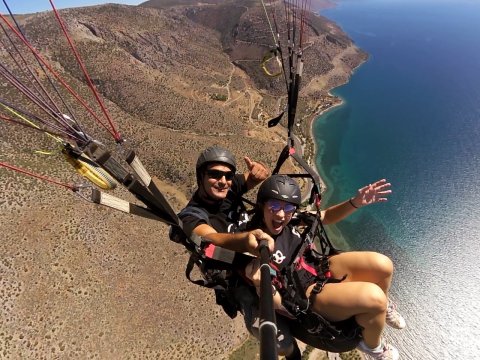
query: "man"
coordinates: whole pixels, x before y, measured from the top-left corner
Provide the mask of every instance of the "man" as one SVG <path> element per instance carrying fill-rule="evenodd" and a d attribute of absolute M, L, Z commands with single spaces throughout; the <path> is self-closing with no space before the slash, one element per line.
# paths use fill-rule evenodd
<path fill-rule="evenodd" d="M 243 174 L 235 174 L 237 169 L 235 157 L 230 151 L 218 146 L 213 146 L 204 150 L 198 158 L 196 165 L 196 176 L 198 188 L 187 205 L 179 214 L 183 227 L 183 232 L 191 239 L 202 239 L 197 244 L 191 255 L 186 271 L 187 278 L 194 283 L 215 289 L 216 301 L 231 318 L 235 317 L 239 308 L 238 303 L 239 298 L 245 298 L 250 302 L 251 292 L 243 286 L 243 281 L 235 269 L 242 269 L 252 258 L 250 254 L 258 254 L 258 243 L 263 240 L 267 241 L 269 249 L 273 249 L 274 243 L 273 239 L 259 228 L 246 232 L 241 232 L 242 226 L 249 220 L 242 198 L 244 194 L 269 176 L 269 171 L 263 164 L 244 158 L 248 170 Z M 195 263 L 202 273 L 202 279 L 194 281 L 189 277 Z"/>
<path fill-rule="evenodd" d="M 257 229 L 247 232 L 240 232 L 242 225 L 248 221 L 248 216 L 241 197 L 249 190 L 253 188 L 269 176 L 269 171 L 263 164 L 251 160 L 247 157 L 244 158 L 248 170 L 243 174 L 235 174 L 237 169 L 235 157 L 230 151 L 218 146 L 213 146 L 204 150 L 199 157 L 196 164 L 196 175 L 198 188 L 192 197 L 185 209 L 180 212 L 179 216 L 183 223 L 183 228 L 187 236 L 194 234 L 217 246 L 239 252 L 246 252 L 255 253 L 259 240 L 267 240 L 273 249 L 273 240 L 261 230 Z"/>

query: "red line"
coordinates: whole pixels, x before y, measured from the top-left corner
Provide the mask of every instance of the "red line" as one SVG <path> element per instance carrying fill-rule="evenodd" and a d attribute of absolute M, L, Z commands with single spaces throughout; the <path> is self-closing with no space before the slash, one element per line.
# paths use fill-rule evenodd
<path fill-rule="evenodd" d="M 52 74 L 85 108 L 97 121 L 101 125 L 117 140 L 117 133 L 108 128 L 98 117 L 89 106 L 84 99 L 79 96 L 61 77 L 48 63 L 32 45 L 25 39 L 23 35 L 18 32 L 10 23 L 4 15 L 0 13 L 0 17 L 4 22 L 17 36 L 32 52 L 46 67 Z"/>
<path fill-rule="evenodd" d="M 93 83 L 81 58 L 75 46 L 70 37 L 66 28 L 65 24 L 59 14 L 52 0 L 50 2 L 56 18 L 61 27 L 64 34 L 79 65 L 80 66 L 90 88 L 112 129 L 114 134 L 115 140 L 120 141 L 121 139 L 120 134 L 116 130 L 108 111 L 99 95 L 97 90 Z"/>
<path fill-rule="evenodd" d="M 0 162 L 0 166 L 2 166 L 11 170 L 22 173 L 26 175 L 46 181 L 69 189 L 76 192 L 77 188 L 75 186 L 57 181 L 57 180 L 52 179 L 42 175 L 36 174 L 31 172 L 3 162 Z"/>

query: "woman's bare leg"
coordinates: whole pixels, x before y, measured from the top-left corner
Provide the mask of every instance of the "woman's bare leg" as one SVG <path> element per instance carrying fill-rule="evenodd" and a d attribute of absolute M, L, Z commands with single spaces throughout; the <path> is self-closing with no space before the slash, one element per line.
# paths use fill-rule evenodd
<path fill-rule="evenodd" d="M 388 257 L 380 253 L 364 251 L 354 251 L 337 254 L 333 256 L 329 259 L 330 263 L 330 269 L 334 278 L 340 278 L 347 274 L 347 276 L 344 282 L 358 281 L 369 282 L 376 284 L 387 294 L 391 284 L 393 272 L 393 263 Z"/>
<path fill-rule="evenodd" d="M 331 321 L 339 321 L 347 319 L 354 316 L 358 324 L 364 328 L 362 332 L 365 344 L 373 349 L 381 343 L 381 336 L 385 323 L 385 317 L 387 306 L 387 299 L 385 294 L 381 288 L 375 284 L 368 282 L 357 282 L 350 282 L 332 283 L 326 284 L 320 293 L 316 295 L 313 306 L 313 311 L 321 315 Z M 309 296 L 314 284 L 307 289 L 307 296 Z"/>

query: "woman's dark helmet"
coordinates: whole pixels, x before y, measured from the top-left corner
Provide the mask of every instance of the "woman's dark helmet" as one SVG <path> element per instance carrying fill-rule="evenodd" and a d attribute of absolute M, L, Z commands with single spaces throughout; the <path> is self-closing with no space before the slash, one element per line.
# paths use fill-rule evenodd
<path fill-rule="evenodd" d="M 286 175 L 273 175 L 265 180 L 260 187 L 257 194 L 257 203 L 261 203 L 263 204 L 270 199 L 275 199 L 284 201 L 299 206 L 301 203 L 301 193 L 300 188 L 297 182 L 293 179 Z"/>

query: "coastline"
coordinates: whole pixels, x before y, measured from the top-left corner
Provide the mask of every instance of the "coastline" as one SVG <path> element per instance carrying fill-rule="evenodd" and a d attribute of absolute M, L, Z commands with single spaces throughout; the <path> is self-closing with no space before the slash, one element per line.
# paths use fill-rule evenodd
<path fill-rule="evenodd" d="M 470 81 L 479 69 L 459 66 L 456 60 L 466 58 L 475 59 L 480 53 L 471 49 L 468 42 L 456 43 L 444 26 L 446 20 L 453 26 L 461 24 L 462 34 L 479 34 L 473 30 L 480 24 L 464 16 L 468 10 L 457 11 L 452 3 L 438 10 L 426 28 L 424 19 L 416 16 L 428 9 L 429 3 L 394 8 L 391 3 L 380 7 L 375 1 L 360 5 L 351 3 L 334 16 L 345 23 L 365 49 L 372 49 L 372 59 L 357 72 L 348 85 L 333 91 L 346 99 L 344 107 L 326 115 L 313 127 L 319 140 L 317 153 L 324 158 L 318 164 L 334 181 L 336 201 L 341 196 L 348 196 L 350 192 L 338 191 L 343 178 L 351 185 L 376 173 L 388 178 L 393 184 L 393 194 L 387 203 L 372 206 L 353 223 L 341 228 L 352 245 L 360 250 L 368 248 L 385 254 L 391 258 L 395 266 L 391 292 L 407 322 L 407 328 L 400 331 L 385 328 L 385 337 L 398 349 L 401 358 L 435 359 L 440 358 L 463 358 L 474 359 L 479 353 L 476 346 L 463 347 L 452 341 L 458 328 L 462 333 L 462 341 L 471 345 L 479 328 L 475 316 L 471 316 L 468 303 L 474 303 L 475 296 L 465 299 L 460 294 L 470 287 L 475 289 L 475 279 L 469 276 L 478 245 L 474 231 L 470 231 L 459 241 L 453 236 L 479 222 L 474 190 L 478 182 L 471 157 L 478 145 L 474 137 L 479 123 L 472 114 L 476 104 Z M 446 204 L 463 215 L 445 222 L 441 209 Z M 451 78 L 434 71 L 448 66 L 457 68 L 455 86 L 451 82 Z M 436 35 L 421 55 L 412 50 L 424 45 L 424 32 Z M 465 280 L 456 289 L 444 282 L 452 273 Z M 343 140 L 328 129 L 334 129 L 341 134 L 346 116 L 349 132 Z M 328 143 L 329 161 L 323 154 L 323 134 L 335 140 Z M 407 34 L 401 30 L 406 15 L 415 18 Z M 442 273 L 441 279 L 434 279 L 426 288 L 423 280 L 431 274 Z M 450 326 L 444 327 L 445 315 L 441 310 L 446 307 L 454 309 L 446 322 Z M 460 253 L 466 251 L 472 256 L 451 256 L 456 248 Z M 457 182 L 461 183 L 465 193 L 452 190 Z M 426 137 L 433 139 L 426 148 L 422 148 Z M 456 54 L 444 60 L 443 53 Z M 365 129 L 364 136 L 359 136 L 359 129 Z M 335 175 L 330 171 L 334 168 L 339 170 Z M 402 64 L 399 71 L 395 71 L 397 64 Z M 415 169 L 421 169 L 420 179 Z M 447 95 L 455 93 L 455 100 Z M 462 111 L 449 111 L 460 107 Z M 381 153 L 378 159 L 371 156 Z M 417 94 L 429 94 L 421 98 Z M 438 99 L 444 99 L 439 106 Z M 339 146 L 342 154 L 339 160 Z M 429 59 L 437 59 L 433 64 Z M 412 89 L 412 79 L 416 86 Z"/>
<path fill-rule="evenodd" d="M 313 143 L 314 149 L 313 150 L 314 159 L 309 159 L 309 163 L 319 176 L 322 188 L 321 191 L 321 200 L 324 205 L 329 199 L 329 194 L 333 193 L 334 185 L 329 180 L 322 168 L 318 165 L 316 161 L 318 153 L 317 154 L 318 149 L 317 140 L 314 135 L 313 128 L 314 122 L 321 116 L 325 114 L 329 111 L 344 104 L 344 100 L 340 98 L 340 102 L 328 108 L 323 110 L 315 115 L 310 120 L 309 129 L 309 133 L 308 135 Z M 342 233 L 336 224 L 330 224 L 327 229 L 329 234 L 330 232 L 334 236 L 328 236 L 335 239 L 333 242 L 335 246 L 343 250 L 350 250 L 351 248 L 346 237 Z M 330 92 L 331 88 L 327 94 L 334 96 Z"/>
<path fill-rule="evenodd" d="M 308 137 L 309 136 L 313 143 L 313 153 L 314 159 L 306 159 L 319 176 L 322 188 L 321 199 L 324 206 L 328 202 L 329 198 L 333 192 L 335 186 L 328 178 L 324 171 L 316 161 L 318 154 L 318 146 L 313 129 L 313 126 L 315 122 L 319 117 L 336 108 L 344 104 L 344 100 L 339 97 L 340 101 L 338 103 L 333 105 L 328 108 L 321 111 L 312 116 L 310 120 Z M 334 245 L 343 250 L 351 250 L 351 247 L 346 237 L 342 233 L 336 224 L 331 224 L 327 226 L 329 238 L 334 238 Z M 329 89 L 328 95 L 334 96 L 329 92 L 333 89 Z M 353 74 L 353 70 L 350 76 L 350 78 Z M 357 68 L 363 64 L 362 62 Z M 325 206 L 321 207 L 325 209 Z M 343 84 L 338 86 L 345 85 Z"/>
<path fill-rule="evenodd" d="M 307 160 L 319 177 L 322 186 L 321 197 L 322 203 L 325 204 L 329 199 L 329 194 L 333 193 L 334 186 L 333 183 L 329 182 L 328 178 L 322 168 L 320 168 L 316 161 L 318 148 L 317 144 L 317 140 L 314 135 L 313 128 L 314 122 L 321 116 L 331 110 L 344 104 L 344 100 L 340 98 L 340 102 L 314 115 L 310 121 L 309 128 L 309 134 L 308 134 L 314 145 L 314 157 L 313 165 L 311 159 Z M 337 247 L 343 250 L 350 250 L 351 247 L 346 238 L 336 224 L 330 224 L 327 228 L 329 237 L 334 239 L 333 243 Z M 310 191 L 312 186 L 310 185 Z M 326 208 L 323 205 L 322 208 Z"/>
<path fill-rule="evenodd" d="M 316 139 L 313 128 L 314 128 L 314 124 L 321 116 L 338 107 L 343 106 L 345 102 L 344 99 L 332 94 L 332 90 L 348 83 L 357 69 L 368 61 L 368 56 L 365 60 L 361 61 L 358 65 L 351 69 L 347 79 L 342 83 L 327 90 L 327 95 L 340 101 L 311 115 L 306 136 L 313 144 L 313 158 L 305 159 L 308 163 L 319 176 L 322 188 L 321 191 L 321 199 L 324 205 L 328 202 L 330 197 L 334 190 L 335 186 L 329 179 L 324 170 L 317 162 L 318 152 L 319 148 L 318 143 L 319 139 Z M 351 246 L 346 238 L 342 233 L 338 226 L 334 224 L 330 224 L 327 228 L 329 233 L 331 233 L 335 239 L 334 244 L 344 250 L 351 250 Z M 357 47 L 353 43 L 351 46 Z M 303 143 L 302 147 L 306 145 Z"/>

